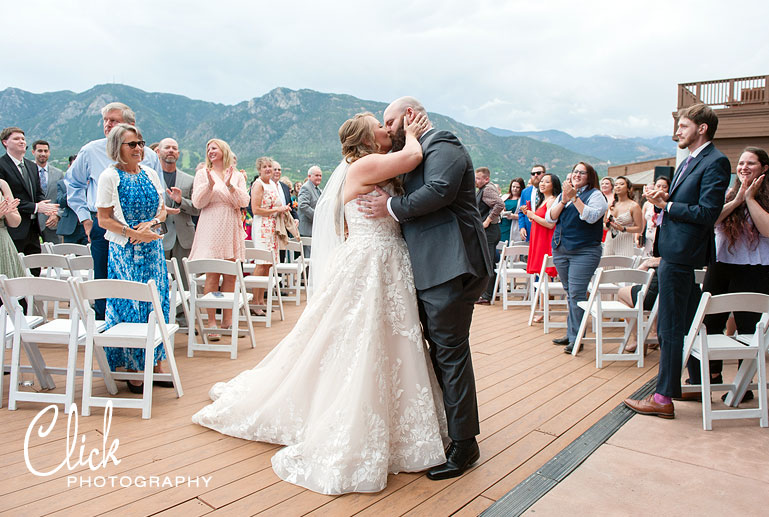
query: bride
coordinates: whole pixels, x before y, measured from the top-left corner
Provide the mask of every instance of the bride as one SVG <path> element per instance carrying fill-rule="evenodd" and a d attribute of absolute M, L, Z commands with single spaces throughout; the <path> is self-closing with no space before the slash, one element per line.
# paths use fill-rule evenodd
<path fill-rule="evenodd" d="M 330 496 L 350 492 L 377 492 L 385 489 L 388 473 L 421 471 L 445 462 L 444 439 L 447 434 L 441 395 L 422 335 L 409 256 L 397 222 L 393 218 L 365 219 L 354 201 L 358 195 L 371 192 L 376 184 L 394 192 L 393 178 L 414 169 L 423 158 L 418 138 L 428 125 L 423 114 L 406 127 L 407 143 L 401 151 L 387 154 L 392 144 L 386 131 L 371 113 L 361 113 L 346 121 L 339 130 L 344 159 L 334 172 L 316 206 L 313 237 L 314 295 L 293 329 L 258 365 L 226 383 L 216 383 L 209 392 L 214 401 L 193 416 L 194 422 L 231 436 L 286 445 L 272 459 L 273 469 L 281 479 Z"/>

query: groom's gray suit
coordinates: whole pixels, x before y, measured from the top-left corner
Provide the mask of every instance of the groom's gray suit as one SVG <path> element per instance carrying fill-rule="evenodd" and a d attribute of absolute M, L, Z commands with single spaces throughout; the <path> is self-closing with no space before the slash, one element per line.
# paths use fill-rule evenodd
<path fill-rule="evenodd" d="M 475 197 L 474 169 L 469 155 L 457 138 L 449 132 L 432 129 L 419 138 L 423 151 L 423 161 L 415 170 L 405 175 L 404 182 L 405 195 L 390 199 L 390 209 L 401 223 L 412 264 L 421 321 L 437 377 L 442 388 L 450 438 L 455 441 L 469 439 L 479 434 L 479 425 L 475 383 L 469 347 L 469 331 L 474 305 L 494 270 Z"/>

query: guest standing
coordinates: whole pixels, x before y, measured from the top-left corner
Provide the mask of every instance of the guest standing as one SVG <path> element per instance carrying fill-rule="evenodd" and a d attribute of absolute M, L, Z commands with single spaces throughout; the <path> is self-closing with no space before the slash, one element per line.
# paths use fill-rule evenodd
<path fill-rule="evenodd" d="M 715 225 L 716 254 L 715 261 L 709 264 L 702 289 L 714 295 L 741 292 L 751 292 L 769 294 L 769 182 L 764 178 L 769 169 L 769 156 L 765 150 L 757 147 L 749 147 L 744 150 L 739 159 L 734 187 L 727 193 L 725 204 Z M 754 334 L 761 314 L 735 311 L 734 316 L 737 332 L 746 335 Z M 723 332 L 729 314 L 725 314 L 707 315 L 704 322 L 709 335 Z M 690 384 L 701 384 L 700 361 L 692 356 L 687 363 Z M 722 384 L 722 361 L 711 361 L 712 383 Z M 684 394 L 683 399 L 699 398 L 699 393 Z M 753 398 L 751 393 L 746 397 Z"/>
<path fill-rule="evenodd" d="M 259 157 L 256 162 L 256 167 L 258 174 L 251 186 L 251 210 L 253 214 L 252 231 L 252 238 L 257 248 L 270 251 L 273 257 L 277 259 L 276 216 L 280 213 L 290 212 L 290 206 L 281 204 L 278 196 L 277 187 L 274 181 L 273 160 L 268 157 Z M 259 305 L 263 304 L 265 289 L 254 289 L 254 302 Z M 256 265 L 255 274 L 261 276 L 266 276 L 269 270 L 270 264 Z M 256 314 L 260 316 L 264 314 L 259 309 Z"/>
<path fill-rule="evenodd" d="M 547 211 L 551 208 L 557 196 L 561 194 L 562 190 L 561 182 L 557 176 L 550 174 L 545 174 L 541 179 L 539 185 L 539 204 L 530 211 L 523 205 L 521 210 L 531 222 L 531 234 L 527 264 L 527 273 L 532 274 L 540 274 L 543 260 L 546 254 L 552 256 L 552 239 L 556 224 L 546 220 Z M 554 266 L 545 271 L 551 277 L 557 276 L 557 272 Z"/>
<path fill-rule="evenodd" d="M 654 256 L 654 245 L 659 225 L 660 216 L 661 210 L 657 209 L 652 203 L 646 201 L 642 208 L 642 213 L 646 224 L 645 233 L 645 237 L 643 245 L 644 249 L 644 256 Z M 655 182 L 653 190 L 659 190 L 665 193 L 669 193 L 670 179 L 665 176 L 659 176 Z"/>
<path fill-rule="evenodd" d="M 319 166 L 315 165 L 308 169 L 308 178 L 302 186 L 298 194 L 299 232 L 301 236 L 312 236 L 312 231 L 314 215 L 314 210 L 321 193 L 319 186 L 322 180 L 322 172 Z M 304 245 L 304 254 L 306 258 L 310 258 L 311 247 Z"/>
<path fill-rule="evenodd" d="M 151 279 L 155 281 L 163 310 L 163 316 L 168 322 L 169 310 L 168 275 L 160 235 L 154 230 L 167 216 L 163 199 L 163 187 L 156 171 L 140 164 L 144 158 L 144 142 L 141 134 L 135 126 L 120 123 L 116 125 L 108 135 L 106 145 L 107 156 L 115 162 L 99 175 L 99 183 L 96 202 L 98 225 L 105 230 L 104 238 L 109 241 L 108 258 L 108 278 L 146 283 Z M 151 303 L 109 298 L 106 302 L 106 323 L 108 328 L 122 322 L 146 323 L 153 309 Z M 145 353 L 144 349 L 105 347 L 105 351 L 111 370 L 122 367 L 129 371 L 140 371 L 144 369 Z M 160 361 L 166 357 L 164 346 L 158 346 L 154 353 L 155 372 L 162 372 Z M 139 381 L 128 381 L 130 392 L 142 393 L 143 383 Z M 155 383 L 167 387 L 172 383 L 159 381 Z"/>
<path fill-rule="evenodd" d="M 499 225 L 500 218 L 499 215 L 504 208 L 504 204 L 496 187 L 490 183 L 490 170 L 486 167 L 478 167 L 475 172 L 476 200 L 485 231 L 489 255 L 497 261 L 497 250 L 496 249 L 501 237 Z M 476 303 L 479 304 L 490 304 L 493 294 L 496 279 L 490 279 L 484 291 Z"/>
<path fill-rule="evenodd" d="M 505 207 L 501 215 L 500 228 L 501 239 L 511 243 L 520 240 L 520 236 L 518 222 L 518 210 L 521 193 L 525 187 L 523 179 L 519 177 L 512 180 L 509 185 L 508 192 L 502 199 Z"/>
<path fill-rule="evenodd" d="M 192 203 L 200 212 L 198 223 L 189 259 L 206 259 L 245 260 L 245 232 L 242 225 L 241 208 L 248 206 L 248 197 L 244 176 L 232 165 L 232 153 L 228 144 L 221 139 L 210 139 L 206 145 L 206 159 L 205 166 L 196 172 L 193 186 Z M 207 273 L 203 292 L 234 292 L 235 279 L 234 275 L 222 275 L 214 273 Z M 230 328 L 232 324 L 232 310 L 224 309 L 222 313 L 221 328 Z M 207 309 L 209 325 L 216 324 L 216 309 Z M 209 334 L 209 340 L 216 341 L 221 337 L 217 334 Z"/>
<path fill-rule="evenodd" d="M 711 108 L 701 103 L 679 111 L 677 135 L 679 149 L 689 149 L 690 156 L 678 167 L 668 194 L 658 191 L 647 193 L 647 199 L 664 212 L 657 245 L 661 259 L 658 270 L 659 292 L 658 335 L 661 352 L 659 371 L 655 393 L 642 400 L 625 399 L 624 404 L 637 413 L 674 419 L 673 397 L 680 397 L 683 347 L 684 337 L 693 319 L 700 297 L 700 291 L 694 280 L 694 268 L 705 266 L 711 259 L 714 249 L 713 227 L 723 208 L 725 192 L 730 179 L 730 162 L 712 143 L 718 124 L 718 117 Z"/>
<path fill-rule="evenodd" d="M 544 165 L 538 164 L 532 167 L 531 173 L 530 184 L 522 191 L 519 203 L 519 207 L 527 204 L 532 207 L 537 206 L 539 192 L 538 188 L 541 177 L 546 173 L 546 169 Z M 529 242 L 530 236 L 530 227 L 531 223 L 525 215 L 519 214 L 518 222 L 521 241 Z"/>
<path fill-rule="evenodd" d="M 0 274 L 4 275 L 9 278 L 17 278 L 25 275 L 17 250 L 8 232 L 7 227 L 17 228 L 21 221 L 21 216 L 18 211 L 19 200 L 13 197 L 10 187 L 4 180 L 0 179 L 0 189 L 2 193 L 2 199 L 0 199 Z"/>
<path fill-rule="evenodd" d="M 567 333 L 565 337 L 554 339 L 554 344 L 567 345 L 563 352 L 571 354 L 584 311 L 578 305 L 578 301 L 586 301 L 588 284 L 598 265 L 602 254 L 602 220 L 608 208 L 606 198 L 598 188 L 598 177 L 594 168 L 588 163 L 580 162 L 574 166 L 569 179 L 563 185 L 563 191 L 547 212 L 546 221 L 551 223 L 556 222 L 552 245 L 554 263 L 566 291 L 568 304 Z"/>
<path fill-rule="evenodd" d="M 643 231 L 643 218 L 639 204 L 629 197 L 633 185 L 625 176 L 620 176 L 615 179 L 613 200 L 610 205 L 606 228 L 609 232 L 604 246 L 603 255 L 619 255 L 629 257 L 634 256 L 634 235 Z"/>
<path fill-rule="evenodd" d="M 42 193 L 45 199 L 51 200 L 57 197 L 57 189 L 58 185 L 63 178 L 63 172 L 59 169 L 49 163 L 50 153 L 50 145 L 47 141 L 41 140 L 36 140 L 32 145 L 32 151 L 35 159 L 36 171 L 38 174 Z M 60 243 L 61 239 L 57 233 L 57 225 L 59 221 L 58 211 L 49 215 L 41 213 L 37 213 L 38 224 L 41 234 L 43 242 Z"/>

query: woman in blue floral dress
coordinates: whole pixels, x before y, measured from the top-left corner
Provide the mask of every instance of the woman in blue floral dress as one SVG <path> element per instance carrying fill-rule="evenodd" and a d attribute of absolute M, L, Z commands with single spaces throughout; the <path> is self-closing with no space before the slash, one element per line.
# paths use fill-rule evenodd
<path fill-rule="evenodd" d="M 162 185 L 156 171 L 139 164 L 143 158 L 144 144 L 140 133 L 135 127 L 121 123 L 111 131 L 107 139 L 107 155 L 117 162 L 100 174 L 96 204 L 98 212 L 99 225 L 106 230 L 105 237 L 109 241 L 108 278 L 146 283 L 151 279 L 155 281 L 162 306 L 164 319 L 169 320 L 169 291 L 167 269 L 162 244 L 162 236 L 154 230 L 166 217 Z M 121 322 L 147 323 L 152 307 L 151 303 L 109 298 L 106 304 L 106 323 L 109 328 Z M 111 370 L 122 367 L 129 371 L 140 371 L 144 369 L 144 349 L 108 347 L 105 351 Z M 162 371 L 160 363 L 165 357 L 164 347 L 160 346 L 155 349 L 154 361 L 156 373 Z M 128 381 L 129 390 L 140 394 L 143 389 L 142 382 Z M 172 383 L 155 381 L 155 385 L 167 387 Z"/>

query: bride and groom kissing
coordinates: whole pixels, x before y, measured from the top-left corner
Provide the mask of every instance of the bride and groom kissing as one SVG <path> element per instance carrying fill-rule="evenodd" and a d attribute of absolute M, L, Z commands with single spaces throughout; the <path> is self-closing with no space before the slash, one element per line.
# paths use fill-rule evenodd
<path fill-rule="evenodd" d="M 327 184 L 316 207 L 313 236 L 313 295 L 295 327 L 258 365 L 226 383 L 216 383 L 209 393 L 214 402 L 195 413 L 192 421 L 231 436 L 286 445 L 271 460 L 278 477 L 323 494 L 383 491 L 389 473 L 426 471 L 431 480 L 459 476 L 481 457 L 475 436 L 479 434 L 478 407 L 468 336 L 474 304 L 492 274 L 492 263 L 476 202 L 473 166 L 469 154 L 453 134 L 433 128 L 422 105 L 414 98 L 403 96 L 385 109 L 383 125 L 371 113 L 361 113 L 343 123 L 339 131 L 344 158 Z"/>

